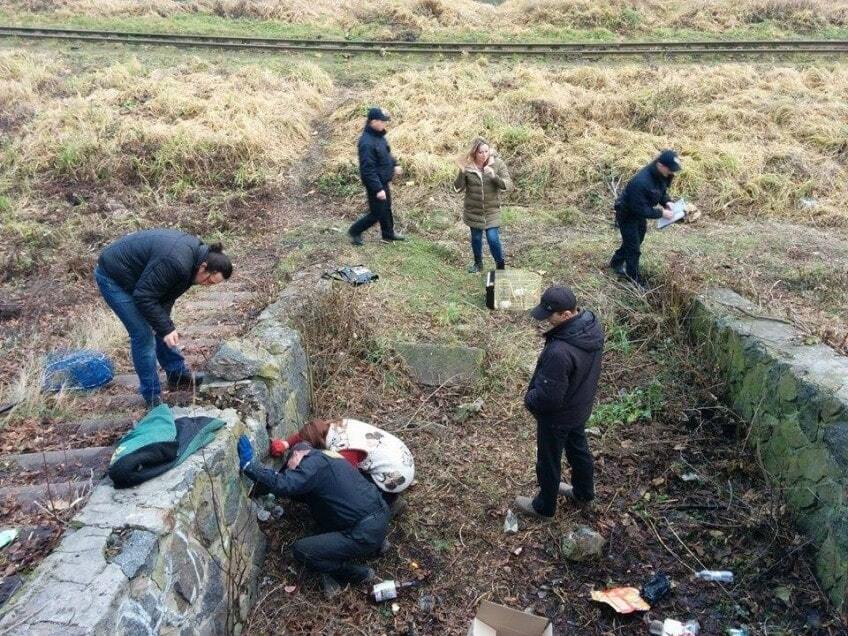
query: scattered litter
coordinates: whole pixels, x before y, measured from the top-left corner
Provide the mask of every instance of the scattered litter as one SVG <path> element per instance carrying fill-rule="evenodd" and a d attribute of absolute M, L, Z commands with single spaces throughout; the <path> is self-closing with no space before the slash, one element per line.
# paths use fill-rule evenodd
<path fill-rule="evenodd" d="M 734 575 L 732 571 L 712 570 L 703 570 L 696 573 L 695 577 L 701 580 L 728 583 L 732 583 L 734 580 Z"/>
<path fill-rule="evenodd" d="M 654 620 L 650 622 L 649 629 L 650 634 L 657 636 L 697 636 L 700 632 L 700 625 L 698 621 L 693 619 L 688 621 L 684 624 L 675 619 L 666 619 L 663 621 Z"/>
<path fill-rule="evenodd" d="M 517 533 L 519 529 L 518 519 L 511 509 L 508 509 L 505 517 L 503 529 L 505 533 Z"/>
<path fill-rule="evenodd" d="M 727 628 L 725 632 L 726 636 L 750 636 L 750 630 L 745 626 L 738 628 Z"/>
<path fill-rule="evenodd" d="M 263 522 L 268 521 L 271 517 L 271 512 L 263 508 L 259 508 L 256 513 L 257 519 Z"/>
<path fill-rule="evenodd" d="M 569 532 L 562 540 L 561 548 L 564 557 L 573 561 L 583 561 L 591 557 L 600 556 L 605 545 L 606 541 L 603 536 L 594 530 L 586 526 L 581 526 L 576 529 Z"/>
<path fill-rule="evenodd" d="M 91 350 L 57 351 L 48 355 L 44 365 L 42 385 L 44 391 L 55 392 L 63 390 L 90 390 L 104 385 L 112 381 L 114 377 L 114 367 L 112 361 L 102 352 Z"/>
<path fill-rule="evenodd" d="M 663 485 L 666 481 L 664 477 L 660 477 L 653 479 L 651 482 L 652 485 L 656 487 Z"/>
<path fill-rule="evenodd" d="M 590 427 L 585 429 L 587 435 L 598 437 L 600 437 L 601 436 L 601 432 L 599 428 L 595 427 Z"/>
<path fill-rule="evenodd" d="M 681 475 L 680 478 L 683 482 L 701 481 L 701 477 L 697 473 L 693 472 L 689 472 Z"/>
<path fill-rule="evenodd" d="M 298 586 L 294 585 L 287 585 L 289 586 L 284 586 L 284 591 L 289 594 L 291 594 L 295 592 Z"/>
<path fill-rule="evenodd" d="M 416 185 L 415 184 L 414 180 L 409 180 L 405 182 L 405 185 L 410 186 Z"/>
<path fill-rule="evenodd" d="M 275 520 L 279 520 L 285 515 L 285 511 L 283 507 L 279 505 L 274 505 L 270 511 L 271 515 Z"/>
<path fill-rule="evenodd" d="M 393 580 L 383 581 L 374 585 L 371 592 L 371 598 L 378 603 L 385 601 L 394 599 L 398 597 L 400 590 L 416 586 L 419 582 L 417 580 L 399 583 Z"/>
<path fill-rule="evenodd" d="M 524 547 L 520 546 L 519 547 L 512 551 L 512 553 L 513 555 L 518 556 L 522 553 Z"/>
<path fill-rule="evenodd" d="M 393 614 L 397 614 L 400 610 L 400 608 L 399 604 L 395 603 L 393 603 L 391 607 Z"/>
<path fill-rule="evenodd" d="M 650 604 L 654 605 L 671 591 L 671 582 L 667 575 L 663 573 L 657 573 L 650 581 L 643 586 L 640 594 L 642 598 Z"/>
<path fill-rule="evenodd" d="M 4 548 L 9 545 L 17 538 L 18 534 L 18 529 L 6 529 L 1 531 L 0 532 L 0 549 Z"/>
<path fill-rule="evenodd" d="M 331 271 L 324 272 L 321 277 L 324 279 L 336 280 L 349 283 L 354 286 L 357 286 L 377 281 L 380 275 L 374 273 L 367 268 L 361 265 L 355 266 L 347 266 Z"/>
<path fill-rule="evenodd" d="M 593 601 L 609 604 L 617 612 L 623 614 L 628 614 L 637 611 L 646 611 L 650 610 L 650 605 L 641 598 L 637 589 L 632 587 L 622 587 L 620 588 L 614 588 L 602 591 L 591 591 L 591 597 Z"/>
<path fill-rule="evenodd" d="M 494 634 L 520 634 L 524 636 L 553 636 L 553 627 L 546 617 L 532 615 L 532 606 L 523 612 L 521 611 L 483 600 L 468 631 L 468 636 L 490 636 Z"/>

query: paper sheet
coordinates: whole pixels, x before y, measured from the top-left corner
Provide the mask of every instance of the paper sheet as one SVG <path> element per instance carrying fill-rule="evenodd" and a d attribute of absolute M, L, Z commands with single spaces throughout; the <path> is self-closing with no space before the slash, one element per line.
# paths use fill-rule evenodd
<path fill-rule="evenodd" d="M 668 226 L 679 221 L 685 217 L 685 202 L 683 198 L 671 203 L 671 208 L 674 213 L 672 219 L 659 218 L 656 225 L 657 229 L 663 229 Z"/>

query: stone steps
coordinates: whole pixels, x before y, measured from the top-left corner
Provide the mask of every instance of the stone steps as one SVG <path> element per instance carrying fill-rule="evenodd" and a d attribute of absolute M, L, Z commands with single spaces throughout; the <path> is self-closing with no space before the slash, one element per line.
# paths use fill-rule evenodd
<path fill-rule="evenodd" d="M 118 414 L 114 417 L 98 419 L 92 419 L 63 422 L 56 425 L 57 430 L 64 432 L 70 435 L 89 435 L 108 430 L 120 429 L 121 430 L 129 430 L 133 425 L 136 419 L 131 416 Z"/>
<path fill-rule="evenodd" d="M 79 498 L 85 496 L 92 487 L 92 483 L 88 481 L 77 480 L 75 481 L 59 481 L 55 483 L 44 483 L 32 485 L 12 486 L 0 488 L 0 502 L 10 502 L 28 512 L 35 512 L 45 508 L 57 510 L 66 509 Z"/>
<path fill-rule="evenodd" d="M 81 479 L 104 474 L 108 464 L 114 447 L 88 447 L 84 448 L 49 451 L 12 455 L 0 456 L 0 473 L 16 473 L 21 471 L 32 472 L 38 471 L 45 474 L 46 478 L 55 480 L 60 479 L 66 480 L 72 478 Z"/>

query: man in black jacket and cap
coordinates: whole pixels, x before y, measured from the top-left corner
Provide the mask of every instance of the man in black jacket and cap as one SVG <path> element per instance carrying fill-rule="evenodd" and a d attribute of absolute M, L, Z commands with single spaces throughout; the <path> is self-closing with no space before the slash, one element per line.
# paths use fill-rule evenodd
<path fill-rule="evenodd" d="M 618 273 L 626 276 L 637 285 L 645 286 L 639 270 L 640 247 L 644 239 L 647 227 L 647 219 L 673 218 L 668 191 L 675 174 L 681 170 L 682 165 L 676 152 L 672 150 L 663 150 L 656 159 L 641 169 L 628 183 L 615 203 L 616 219 L 623 242 L 610 261 L 610 267 Z"/>
<path fill-rule="evenodd" d="M 524 496 L 516 496 L 515 505 L 521 513 L 544 520 L 552 520 L 555 513 L 558 493 L 576 503 L 581 509 L 588 510 L 594 497 L 593 472 L 593 459 L 587 443 L 585 425 L 591 414 L 600 374 L 604 339 L 602 324 L 592 311 L 578 309 L 574 292 L 568 288 L 553 285 L 543 293 L 540 303 L 530 313 L 538 321 L 547 320 L 553 327 L 544 334 L 545 344 L 524 398 L 525 406 L 537 420 L 537 456 L 536 471 L 540 492 L 534 499 Z M 563 449 L 571 468 L 572 484 L 560 482 Z"/>
<path fill-rule="evenodd" d="M 161 401 L 161 389 L 157 369 L 157 360 L 165 371 L 170 389 L 200 383 L 200 374 L 192 374 L 179 350 L 179 335 L 170 316 L 174 301 L 193 285 L 215 285 L 229 278 L 232 272 L 232 264 L 219 243 L 207 245 L 198 238 L 174 229 L 152 229 L 132 233 L 113 242 L 101 252 L 95 272 L 95 280 L 105 301 L 123 323 L 129 334 L 132 360 L 139 379 L 139 390 L 149 407 L 157 406 Z"/>
<path fill-rule="evenodd" d="M 300 539 L 292 545 L 293 557 L 303 565 L 321 574 L 326 598 L 331 598 L 339 592 L 342 584 L 358 584 L 378 581 L 375 570 L 355 562 L 378 554 L 388 531 L 390 513 L 387 505 L 374 484 L 335 451 L 315 449 L 305 441 L 295 444 L 284 456 L 282 473 L 265 467 L 255 460 L 252 446 L 246 436 L 242 435 L 237 445 L 240 467 L 244 475 L 278 497 L 285 497 L 307 504 L 320 533 Z"/>
<path fill-rule="evenodd" d="M 395 232 L 392 210 L 390 183 L 394 176 L 402 174 L 402 169 L 391 153 L 390 147 L 386 139 L 386 124 L 390 119 L 389 115 L 379 107 L 371 107 L 368 112 L 365 127 L 358 141 L 358 154 L 360 178 L 366 190 L 369 211 L 352 225 L 348 231 L 352 244 L 358 246 L 363 245 L 362 233 L 379 221 L 381 234 L 383 242 L 401 241 L 406 239 Z"/>

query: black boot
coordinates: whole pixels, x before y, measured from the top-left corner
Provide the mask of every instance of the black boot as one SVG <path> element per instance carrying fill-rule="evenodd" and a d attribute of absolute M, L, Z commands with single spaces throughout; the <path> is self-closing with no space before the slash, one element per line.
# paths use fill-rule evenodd
<path fill-rule="evenodd" d="M 499 270 L 505 270 L 505 262 L 503 261 L 497 261 L 496 264 L 496 269 Z"/>

